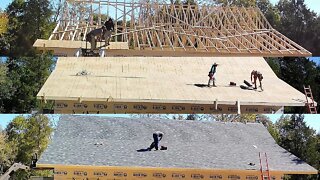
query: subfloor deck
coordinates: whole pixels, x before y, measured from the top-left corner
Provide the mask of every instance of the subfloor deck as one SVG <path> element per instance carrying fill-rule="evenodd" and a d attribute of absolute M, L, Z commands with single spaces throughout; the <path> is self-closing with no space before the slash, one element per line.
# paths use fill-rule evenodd
<path fill-rule="evenodd" d="M 132 112 L 145 112 L 152 113 L 153 111 L 169 113 L 176 113 L 180 109 L 195 109 L 205 113 L 207 108 L 224 112 L 237 112 L 237 105 L 248 108 L 240 109 L 251 113 L 260 111 L 251 108 L 260 107 L 267 113 L 266 106 L 277 111 L 277 107 L 286 106 L 305 106 L 305 95 L 278 78 L 262 57 L 217 57 L 213 58 L 205 57 L 117 57 L 95 58 L 67 58 L 59 58 L 56 67 L 38 94 L 38 98 L 46 101 L 55 99 L 56 103 L 55 109 L 63 112 L 69 113 L 75 110 L 100 110 L 100 112 L 109 112 L 118 113 L 117 108 L 121 113 Z M 264 78 L 262 82 L 264 91 L 259 90 L 244 90 L 239 87 L 245 79 L 250 82 L 250 74 L 252 70 L 257 70 L 261 72 Z M 207 88 L 209 70 L 214 62 L 218 63 L 216 75 L 216 87 Z M 230 80 L 238 84 L 234 87 L 229 86 Z M 84 72 L 88 75 L 78 75 Z M 191 105 L 201 105 L 195 107 Z M 176 108 L 174 105 L 180 105 Z"/>

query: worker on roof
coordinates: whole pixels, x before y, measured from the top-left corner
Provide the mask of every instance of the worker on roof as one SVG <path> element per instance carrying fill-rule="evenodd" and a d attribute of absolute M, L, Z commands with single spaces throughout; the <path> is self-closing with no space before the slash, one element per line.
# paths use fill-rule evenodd
<path fill-rule="evenodd" d="M 164 135 L 164 133 L 159 131 L 157 131 L 153 133 L 153 140 L 154 140 L 148 149 L 150 152 L 154 147 L 156 151 L 157 150 L 159 149 L 159 143 L 163 137 Z"/>
<path fill-rule="evenodd" d="M 106 45 L 110 45 L 109 44 L 111 37 L 112 31 L 114 31 L 114 24 L 112 19 L 110 17 L 109 20 L 104 23 L 106 24 L 104 24 L 106 28 L 105 37 L 105 41 Z"/>
<path fill-rule="evenodd" d="M 102 37 L 104 37 L 106 33 L 106 27 L 104 26 L 100 27 L 102 28 L 95 29 L 89 32 L 86 36 L 86 41 L 90 42 L 91 46 L 91 51 L 95 50 L 96 48 L 97 41 L 102 39 Z"/>
<path fill-rule="evenodd" d="M 255 86 L 254 89 L 257 89 L 257 79 L 259 80 L 260 86 L 259 86 L 263 92 L 262 83 L 263 75 L 258 71 L 257 70 L 253 70 L 251 73 L 251 81 L 254 85 Z"/>
<path fill-rule="evenodd" d="M 214 87 L 216 87 L 215 83 L 215 79 L 214 75 L 216 72 L 216 67 L 219 65 L 216 63 L 214 63 L 211 68 L 208 75 L 209 76 L 208 87 L 210 87 L 211 80 L 212 82 Z"/>

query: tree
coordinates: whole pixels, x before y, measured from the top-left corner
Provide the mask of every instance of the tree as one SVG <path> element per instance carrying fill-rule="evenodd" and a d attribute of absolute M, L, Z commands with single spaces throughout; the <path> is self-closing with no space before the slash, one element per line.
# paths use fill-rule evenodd
<path fill-rule="evenodd" d="M 315 167 L 319 167 L 320 153 L 317 148 L 317 138 L 314 130 L 308 127 L 304 121 L 304 115 L 295 115 L 295 114 L 290 117 L 286 116 L 281 117 L 279 121 L 275 124 L 277 125 L 279 130 L 279 139 L 278 144 L 302 160 Z M 291 176 L 291 179 L 296 180 L 314 179 L 317 177 L 313 176 L 299 175 Z"/>
<path fill-rule="evenodd" d="M 280 27 L 280 22 L 281 18 L 279 10 L 274 6 L 271 4 L 269 0 L 257 0 L 256 2 L 256 6 L 259 8 L 273 28 L 278 29 L 279 25 Z"/>
<path fill-rule="evenodd" d="M 195 0 L 184 0 L 183 3 L 184 4 L 188 5 L 186 4 L 195 5 L 197 4 L 197 1 Z M 177 0 L 175 4 L 179 3 L 177 2 Z"/>
<path fill-rule="evenodd" d="M 12 85 L 11 81 L 10 80 L 7 76 L 8 69 L 4 63 L 0 62 L 0 112 L 5 112 L 5 100 L 10 98 L 12 96 L 13 92 L 11 91 Z"/>
<path fill-rule="evenodd" d="M 304 0 L 280 0 L 276 6 L 279 11 L 281 15 L 281 23 L 278 30 L 286 36 L 304 47 L 316 55 L 319 55 L 318 49 L 320 48 L 319 42 L 320 38 L 320 34 L 319 29 L 315 29 L 315 27 L 319 27 L 319 21 L 316 13 L 312 11 L 305 5 Z"/>
<path fill-rule="evenodd" d="M 203 115 L 202 119 L 212 120 L 216 121 L 227 122 L 241 122 L 245 123 L 250 122 L 256 122 L 256 121 L 260 116 L 261 115 L 251 114 L 215 114 L 209 114 L 207 115 Z"/>
<path fill-rule="evenodd" d="M 217 4 L 233 6 L 240 6 L 249 7 L 256 6 L 256 0 L 213 0 L 214 3 Z"/>
<path fill-rule="evenodd" d="M 8 72 L 9 70 L 8 77 L 13 86 L 10 90 L 13 94 L 8 98 L 4 99 L 4 112 L 13 112 L 26 113 L 38 107 L 36 96 L 42 86 L 50 74 L 51 72 L 51 67 L 53 64 L 53 57 L 49 54 L 38 54 L 33 57 L 15 58 L 9 58 L 7 61 Z"/>
<path fill-rule="evenodd" d="M 13 2 L 8 6 L 6 10 L 6 14 L 8 15 L 8 26 L 7 31 L 4 35 L 4 40 L 0 45 L 1 45 L 1 49 L 2 55 L 10 55 L 12 56 L 16 54 L 20 54 L 18 52 L 23 49 L 23 45 L 22 32 L 23 23 L 22 23 L 24 8 L 25 8 L 25 4 L 23 0 L 13 0 Z"/>
<path fill-rule="evenodd" d="M 8 18 L 6 14 L 0 12 L 0 36 L 7 31 Z"/>
<path fill-rule="evenodd" d="M 35 52 L 32 46 L 36 39 L 41 38 L 48 38 L 52 30 L 54 25 L 51 21 L 52 10 L 51 9 L 50 1 L 46 0 L 30 0 L 26 1 L 20 0 L 15 0 L 6 8 L 6 13 L 8 16 L 8 31 L 4 34 L 5 43 L 1 44 L 1 49 L 5 53 L 3 54 L 11 57 L 30 56 L 34 55 Z"/>
<path fill-rule="evenodd" d="M 315 101 L 318 101 L 320 97 L 319 91 L 320 89 L 319 83 L 320 75 L 319 67 L 317 67 L 315 63 L 305 58 L 280 58 L 279 61 L 280 70 L 280 74 L 279 78 L 283 80 L 292 86 L 299 91 L 304 93 L 303 86 L 304 85 L 310 85 L 312 89 L 313 94 Z M 293 108 L 286 108 L 285 111 L 287 113 L 302 113 L 306 112 L 306 108 L 304 107 L 297 107 Z"/>
<path fill-rule="evenodd" d="M 5 131 L 7 137 L 7 141 L 11 143 L 11 148 L 14 154 L 14 162 L 20 162 L 26 165 L 29 165 L 34 154 L 38 154 L 38 157 L 43 153 L 49 143 L 51 134 L 53 130 L 49 120 L 47 116 L 43 115 L 32 115 L 28 117 L 19 116 L 12 120 L 7 127 Z M 38 173 L 34 171 L 23 171 L 15 173 L 15 179 L 25 179 L 31 175 L 35 175 Z"/>
<path fill-rule="evenodd" d="M 10 167 L 11 163 L 12 164 L 14 157 L 10 144 L 10 143 L 7 142 L 7 138 L 4 132 L 2 131 L 0 131 L 0 174 L 3 167 Z"/>

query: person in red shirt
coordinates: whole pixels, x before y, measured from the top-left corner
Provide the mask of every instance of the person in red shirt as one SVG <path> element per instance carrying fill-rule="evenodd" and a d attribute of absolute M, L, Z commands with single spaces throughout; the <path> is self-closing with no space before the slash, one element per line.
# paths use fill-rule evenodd
<path fill-rule="evenodd" d="M 263 75 L 258 71 L 257 70 L 253 70 L 251 73 L 251 81 L 254 85 L 255 86 L 254 89 L 257 89 L 257 79 L 259 80 L 260 86 L 259 86 L 263 92 L 262 83 Z"/>

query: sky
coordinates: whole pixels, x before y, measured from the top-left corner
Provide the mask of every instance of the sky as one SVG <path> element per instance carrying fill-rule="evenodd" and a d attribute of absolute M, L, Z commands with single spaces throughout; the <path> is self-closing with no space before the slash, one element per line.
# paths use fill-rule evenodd
<path fill-rule="evenodd" d="M 307 125 L 317 131 L 317 133 L 320 133 L 320 115 L 309 114 L 305 114 L 304 117 L 304 119 Z M 3 130 L 11 120 L 20 115 L 21 114 L 0 114 L 0 125 Z M 94 115 L 92 116 L 97 116 L 116 117 L 124 117 L 128 118 L 131 116 L 127 114 L 100 114 L 98 115 Z M 274 124 L 279 118 L 280 118 L 282 114 L 266 114 L 266 117 L 267 115 Z M 61 115 L 48 115 L 49 117 L 53 121 L 54 125 L 56 125 L 60 116 Z M 24 116 L 29 116 L 29 114 L 24 114 Z M 93 115 L 89 115 L 87 116 L 91 116 Z"/>

